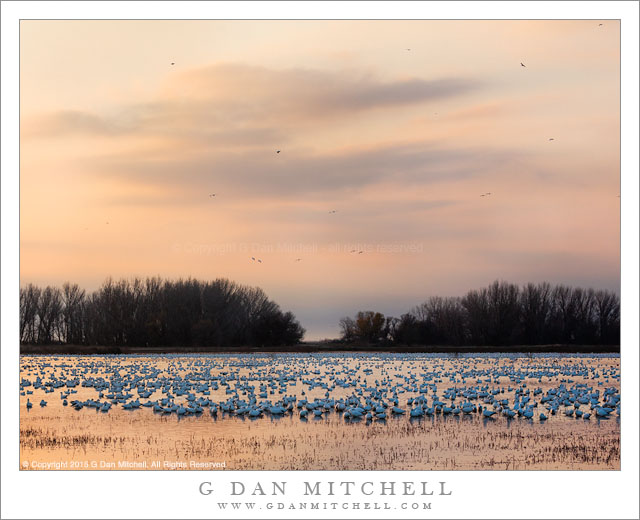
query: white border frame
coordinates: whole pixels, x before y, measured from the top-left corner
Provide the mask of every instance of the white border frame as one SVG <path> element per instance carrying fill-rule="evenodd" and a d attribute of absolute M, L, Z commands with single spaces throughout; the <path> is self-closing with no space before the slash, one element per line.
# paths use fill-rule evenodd
<path fill-rule="evenodd" d="M 638 395 L 638 141 L 638 2 L 613 2 L 287 2 L 2 2 L 2 153 L 1 157 L 2 235 L 2 352 L 2 518 L 176 518 L 247 517 L 248 511 L 221 512 L 213 505 L 224 497 L 204 497 L 197 492 L 201 481 L 212 481 L 214 489 L 227 489 L 229 480 L 259 481 L 288 481 L 291 488 L 301 481 L 390 481 L 447 481 L 452 497 L 432 497 L 432 511 L 416 513 L 393 511 L 395 517 L 480 518 L 638 518 L 638 417 L 634 402 Z M 622 374 L 622 394 L 630 401 L 622 421 L 622 471 L 588 472 L 533 472 L 326 472 L 108 472 L 85 474 L 81 472 L 19 472 L 18 448 L 19 414 L 15 392 L 18 387 L 18 343 L 19 229 L 18 42 L 18 19 L 33 18 L 173 18 L 253 19 L 416 19 L 457 19 L 462 13 L 466 19 L 621 19 L 621 144 Z M 262 509 L 253 513 L 262 518 L 333 517 L 388 518 L 389 511 L 287 511 Z M 384 497 L 373 497 L 368 501 L 384 501 Z"/>

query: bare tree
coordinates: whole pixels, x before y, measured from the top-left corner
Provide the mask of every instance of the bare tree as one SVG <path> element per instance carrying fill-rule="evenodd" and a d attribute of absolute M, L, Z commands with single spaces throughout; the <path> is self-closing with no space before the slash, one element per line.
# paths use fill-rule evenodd
<path fill-rule="evenodd" d="M 20 339 L 21 343 L 35 343 L 37 340 L 38 318 L 38 311 L 41 293 L 41 289 L 30 283 L 26 288 L 20 288 Z"/>
<path fill-rule="evenodd" d="M 598 291 L 594 293 L 594 301 L 595 311 L 597 318 L 599 342 L 603 344 L 619 343 L 620 339 L 620 305 L 618 297 L 613 293 L 606 291 Z"/>
<path fill-rule="evenodd" d="M 489 340 L 490 334 L 489 330 L 490 310 L 489 298 L 487 289 L 471 290 L 462 298 L 461 302 L 466 310 L 468 328 L 470 336 L 471 343 L 477 345 L 486 345 Z"/>
<path fill-rule="evenodd" d="M 523 343 L 528 344 L 541 344 L 546 340 L 545 333 L 548 333 L 548 327 L 552 306 L 551 293 L 551 285 L 545 282 L 538 284 L 528 283 L 522 289 L 520 296 L 520 302 L 522 325 Z"/>
<path fill-rule="evenodd" d="M 355 340 L 357 336 L 356 325 L 355 320 L 350 317 L 344 317 L 340 319 L 339 325 L 341 332 L 341 337 L 344 341 L 351 342 Z"/>
<path fill-rule="evenodd" d="M 83 305 L 85 297 L 85 290 L 79 288 L 78 284 L 71 284 L 67 282 L 63 284 L 62 293 L 62 320 L 63 330 L 62 337 L 66 343 L 75 344 L 80 344 L 83 340 Z"/>
<path fill-rule="evenodd" d="M 517 334 L 517 329 L 520 319 L 519 294 L 519 290 L 518 286 L 510 283 L 499 281 L 495 281 L 488 288 L 487 293 L 489 304 L 489 343 L 496 345 L 500 345 L 513 344 Z"/>
<path fill-rule="evenodd" d="M 38 304 L 38 315 L 39 319 L 38 328 L 38 337 L 37 339 L 39 343 L 49 344 L 61 340 L 58 334 L 62 311 L 62 301 L 60 289 L 55 287 L 48 286 L 41 292 Z"/>
<path fill-rule="evenodd" d="M 426 344 L 422 338 L 421 331 L 424 322 L 420 322 L 413 313 L 406 313 L 401 316 L 395 328 L 393 339 L 397 344 L 410 345 L 423 343 Z"/>
<path fill-rule="evenodd" d="M 466 309 L 462 304 L 460 298 L 432 296 L 411 312 L 421 324 L 422 341 L 426 344 L 446 344 L 461 345 L 467 341 L 467 324 Z"/>

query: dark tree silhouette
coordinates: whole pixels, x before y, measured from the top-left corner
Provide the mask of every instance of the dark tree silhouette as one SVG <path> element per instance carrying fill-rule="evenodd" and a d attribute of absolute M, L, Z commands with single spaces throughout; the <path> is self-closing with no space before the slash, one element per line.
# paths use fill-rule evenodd
<path fill-rule="evenodd" d="M 516 285 L 502 281 L 495 281 L 488 287 L 470 291 L 461 298 L 431 297 L 400 318 L 385 317 L 372 311 L 358 313 L 355 319 L 348 317 L 340 319 L 342 340 L 346 342 L 364 342 L 373 343 L 383 341 L 404 345 L 455 345 L 496 346 L 550 344 L 590 344 L 617 345 L 620 340 L 620 306 L 618 296 L 612 292 L 562 286 L 553 287 L 547 282 L 536 284 L 529 283 L 520 288 Z M 376 332 L 371 334 L 371 319 L 377 315 L 381 316 Z"/>
<path fill-rule="evenodd" d="M 434 296 L 415 308 L 412 312 L 416 319 L 424 325 L 421 328 L 421 341 L 428 343 L 456 345 L 461 345 L 467 343 L 466 322 L 466 311 L 459 298 L 446 298 Z"/>
<path fill-rule="evenodd" d="M 291 312 L 284 313 L 261 289 L 242 286 L 226 279 L 204 282 L 195 279 L 165 280 L 154 278 L 113 281 L 110 277 L 99 289 L 88 295 L 75 284 L 64 283 L 62 290 L 48 286 L 43 290 L 30 284 L 20 291 L 20 337 L 22 343 L 43 344 L 58 343 L 115 346 L 188 346 L 285 345 L 295 344 L 301 340 L 305 332 Z"/>
<path fill-rule="evenodd" d="M 39 317 L 38 316 L 40 296 L 41 296 L 41 289 L 31 284 L 26 287 L 20 289 L 20 341 L 23 343 L 35 343 L 38 337 L 37 334 Z"/>
<path fill-rule="evenodd" d="M 548 334 L 549 320 L 550 322 L 552 307 L 552 292 L 550 284 L 546 283 L 536 284 L 529 283 L 524 286 L 520 294 L 521 326 L 522 340 L 524 344 L 530 345 L 546 343 L 547 339 L 544 333 Z"/>
<path fill-rule="evenodd" d="M 605 291 L 597 291 L 594 295 L 594 299 L 595 311 L 597 319 L 597 327 L 600 344 L 619 344 L 620 340 L 620 308 L 618 298 L 612 293 Z"/>
<path fill-rule="evenodd" d="M 365 312 L 358 312 L 355 322 L 356 326 L 356 334 L 358 339 L 372 343 L 385 339 L 386 335 L 385 327 L 386 321 L 384 315 L 378 312 L 367 311 Z"/>

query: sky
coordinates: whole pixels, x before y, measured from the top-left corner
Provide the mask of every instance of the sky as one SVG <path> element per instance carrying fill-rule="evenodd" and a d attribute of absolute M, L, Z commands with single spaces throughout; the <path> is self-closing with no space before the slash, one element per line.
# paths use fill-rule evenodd
<path fill-rule="evenodd" d="M 285 310 L 291 310 L 307 329 L 307 340 L 338 336 L 338 319 L 364 309 L 399 316 L 432 295 L 458 296 L 499 279 L 519 283 L 546 281 L 620 292 L 620 81 L 619 22 L 607 21 L 22 21 L 20 28 L 20 284 L 58 285 L 71 280 L 92 291 L 108 277 L 226 278 L 261 288 Z"/>

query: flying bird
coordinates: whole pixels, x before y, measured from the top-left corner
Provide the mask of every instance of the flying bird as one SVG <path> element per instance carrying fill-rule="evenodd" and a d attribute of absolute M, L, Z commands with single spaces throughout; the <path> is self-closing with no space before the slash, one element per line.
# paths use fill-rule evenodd
<path fill-rule="evenodd" d="M 175 66 L 175 62 L 171 62 L 172 67 L 174 64 Z"/>
<path fill-rule="evenodd" d="M 276 150 L 276 154 L 279 154 L 281 151 L 282 150 Z"/>
<path fill-rule="evenodd" d="M 520 64 L 521 66 L 526 68 L 526 66 L 521 62 Z"/>
<path fill-rule="evenodd" d="M 254 261 L 255 261 L 255 257 L 251 257 L 251 260 Z"/>
<path fill-rule="evenodd" d="M 257 262 L 262 263 L 262 260 L 260 259 L 257 260 L 259 261 Z"/>
<path fill-rule="evenodd" d="M 362 254 L 363 252 L 364 251 L 359 251 L 358 254 Z"/>
<path fill-rule="evenodd" d="M 552 138 L 549 138 L 549 141 L 553 141 L 556 139 Z"/>
<path fill-rule="evenodd" d="M 329 214 L 333 214 L 336 213 L 336 210 L 333 210 L 329 211 Z"/>
<path fill-rule="evenodd" d="M 406 49 L 407 51 L 411 51 L 411 49 L 409 48 Z"/>
<path fill-rule="evenodd" d="M 603 24 L 601 23 L 599 23 L 599 26 L 603 26 Z"/>
<path fill-rule="evenodd" d="M 209 197 L 215 197 L 216 195 L 214 192 L 213 194 L 209 194 Z"/>

